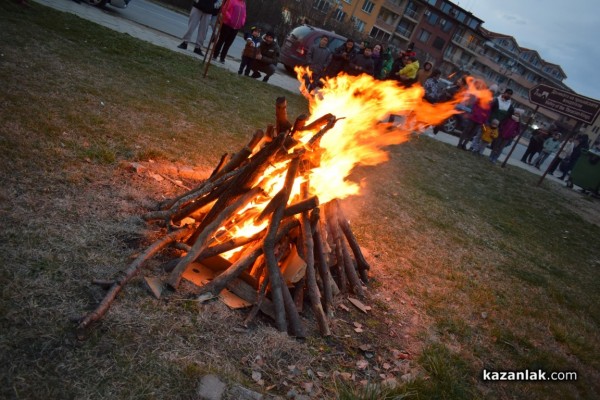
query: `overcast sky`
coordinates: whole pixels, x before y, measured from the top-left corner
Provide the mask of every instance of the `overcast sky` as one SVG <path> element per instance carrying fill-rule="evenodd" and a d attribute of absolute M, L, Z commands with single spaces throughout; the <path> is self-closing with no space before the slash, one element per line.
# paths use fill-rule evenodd
<path fill-rule="evenodd" d="M 454 0 L 455 3 L 484 21 L 483 27 L 491 31 L 513 36 L 521 47 L 536 50 L 544 60 L 561 66 L 567 77 L 564 82 L 578 94 L 600 100 L 600 0 L 466 0 L 460 1 Z"/>

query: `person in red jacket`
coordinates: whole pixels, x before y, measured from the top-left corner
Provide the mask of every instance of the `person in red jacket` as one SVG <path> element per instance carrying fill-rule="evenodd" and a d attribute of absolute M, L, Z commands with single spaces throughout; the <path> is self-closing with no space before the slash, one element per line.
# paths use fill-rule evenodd
<path fill-rule="evenodd" d="M 246 4 L 245 0 L 225 0 L 221 10 L 222 25 L 218 40 L 215 46 L 214 58 L 218 58 L 220 63 L 224 63 L 229 49 L 235 39 L 239 29 L 243 27 L 246 21 Z"/>
<path fill-rule="evenodd" d="M 492 151 L 490 155 L 490 161 L 495 164 L 502 153 L 503 149 L 511 143 L 515 137 L 517 137 L 521 131 L 521 117 L 523 114 L 524 110 L 520 109 L 516 109 L 511 117 L 507 118 L 500 123 L 499 135 L 492 145 Z"/>

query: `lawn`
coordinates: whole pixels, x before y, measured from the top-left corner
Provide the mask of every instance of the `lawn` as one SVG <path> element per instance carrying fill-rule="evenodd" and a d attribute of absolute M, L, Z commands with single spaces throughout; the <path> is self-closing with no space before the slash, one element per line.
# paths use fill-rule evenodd
<path fill-rule="evenodd" d="M 352 308 L 336 310 L 332 338 L 320 338 L 309 313 L 302 315 L 311 332 L 302 342 L 277 331 L 266 317 L 247 330 L 238 328 L 246 313 L 230 310 L 219 302 L 201 304 L 175 292 L 159 300 L 149 295 L 139 277 L 131 281 L 105 317 L 82 339 L 75 335 L 73 319 L 92 309 L 104 293 L 89 281 L 114 277 L 159 234 L 159 228 L 138 218 L 162 200 L 181 193 L 181 187 L 128 168 L 134 161 L 158 172 L 188 166 L 208 175 L 223 153 L 237 151 L 257 129 L 274 123 L 274 100 L 279 96 L 287 97 L 290 119 L 307 111 L 307 102 L 298 95 L 215 68 L 203 79 L 198 61 L 33 3 L 27 9 L 11 1 L 0 3 L 0 140 L 1 292 L 0 297 L 0 398 L 100 398 L 192 399 L 201 376 L 212 372 L 228 383 L 236 382 L 259 392 L 284 396 L 293 390 L 313 398 L 528 399 L 595 399 L 600 397 L 600 202 L 548 181 L 537 187 L 537 177 L 515 167 L 500 168 L 425 136 L 414 136 L 409 142 L 389 148 L 389 163 L 355 169 L 351 179 L 361 183 L 364 194 L 343 200 L 343 207 L 372 266 L 367 302 L 374 309 L 367 316 Z M 576 371 L 579 379 L 568 382 L 486 382 L 481 378 L 483 371 Z M 144 276 L 163 276 L 161 267 L 168 254 L 162 254 L 143 271 Z M 361 322 L 364 333 L 355 332 L 353 322 Z M 191 186 L 192 178 L 174 177 Z M 383 381 L 395 383 L 395 388 L 380 386 Z"/>

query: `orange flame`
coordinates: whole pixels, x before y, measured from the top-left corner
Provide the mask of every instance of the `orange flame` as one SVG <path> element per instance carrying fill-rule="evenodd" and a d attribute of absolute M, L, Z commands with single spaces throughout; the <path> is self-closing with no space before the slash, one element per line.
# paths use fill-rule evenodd
<path fill-rule="evenodd" d="M 323 81 L 323 86 L 311 95 L 304 84 L 303 76 L 312 74 L 309 69 L 297 67 L 296 72 L 301 83 L 301 92 L 308 98 L 310 115 L 314 117 L 320 117 L 329 113 L 337 118 L 335 125 L 320 139 L 319 158 L 318 166 L 310 170 L 307 177 L 310 183 L 310 195 L 317 195 L 321 204 L 336 198 L 342 199 L 359 193 L 359 184 L 348 180 L 349 173 L 358 165 L 375 165 L 389 160 L 386 147 L 408 141 L 412 133 L 419 133 L 431 125 L 437 125 L 452 115 L 458 113 L 455 106 L 470 96 L 478 98 L 482 104 L 488 103 L 493 96 L 481 81 L 468 77 L 466 87 L 448 102 L 432 104 L 423 99 L 424 91 L 420 84 L 406 88 L 391 80 L 381 81 L 368 75 L 352 76 L 344 74 Z M 252 204 L 249 208 L 258 215 L 270 199 L 282 188 L 287 168 L 285 163 L 273 166 L 264 175 L 262 186 L 268 194 L 263 204 Z M 231 237 L 252 235 L 265 227 L 264 221 L 260 226 L 253 226 L 253 218 L 243 218 L 245 224 L 230 231 Z M 299 141 L 297 147 L 306 145 L 321 127 L 311 131 L 296 132 L 294 138 Z M 297 200 L 300 183 L 306 179 L 297 179 L 289 202 Z M 387 122 L 390 115 L 394 115 L 399 124 Z"/>

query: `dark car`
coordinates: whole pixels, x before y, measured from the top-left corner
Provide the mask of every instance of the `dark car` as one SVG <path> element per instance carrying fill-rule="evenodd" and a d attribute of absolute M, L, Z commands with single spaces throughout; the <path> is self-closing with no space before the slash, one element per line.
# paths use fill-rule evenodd
<path fill-rule="evenodd" d="M 294 67 L 298 65 L 305 65 L 307 62 L 307 55 L 311 46 L 319 43 L 320 38 L 324 35 L 329 36 L 329 42 L 328 47 L 332 52 L 338 47 L 346 42 L 346 38 L 338 34 L 318 28 L 307 25 L 302 25 L 293 29 L 286 37 L 281 48 L 280 61 L 288 71 L 293 72 Z"/>

